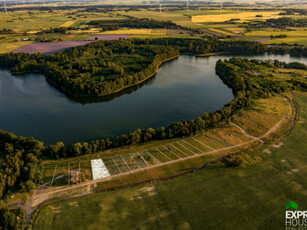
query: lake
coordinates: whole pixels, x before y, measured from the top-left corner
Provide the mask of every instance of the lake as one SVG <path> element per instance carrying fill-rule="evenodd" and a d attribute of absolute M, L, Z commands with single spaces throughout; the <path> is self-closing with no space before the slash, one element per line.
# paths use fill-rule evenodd
<path fill-rule="evenodd" d="M 45 77 L 39 74 L 30 74 L 14 76 L 7 69 L 0 69 L 0 129 L 12 132 L 20 136 L 33 137 L 47 144 L 53 144 L 59 141 L 68 144 L 119 135 L 138 128 L 157 128 L 184 119 L 192 119 L 198 117 L 204 112 L 213 112 L 220 109 L 226 104 L 233 99 L 232 90 L 225 85 L 215 73 L 215 64 L 218 59 L 226 59 L 232 56 L 197 57 L 184 55 L 162 65 L 155 77 L 138 86 L 123 91 L 118 94 L 98 99 L 70 99 L 46 82 Z M 306 63 L 306 58 L 295 58 L 288 55 L 263 55 L 259 56 L 246 56 L 247 58 L 268 59 L 277 59 L 281 61 L 291 62 L 296 61 Z"/>

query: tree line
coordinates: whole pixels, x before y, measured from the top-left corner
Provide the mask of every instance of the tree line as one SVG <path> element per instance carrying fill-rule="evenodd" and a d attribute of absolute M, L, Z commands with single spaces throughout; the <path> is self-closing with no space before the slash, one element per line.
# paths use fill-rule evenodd
<path fill-rule="evenodd" d="M 307 25 L 307 19 L 305 18 L 298 18 L 284 17 L 280 17 L 282 18 L 272 19 L 268 19 L 264 21 L 251 22 L 248 24 L 248 28 L 258 28 L 271 27 L 276 28 L 295 27 L 306 27 Z"/>
<path fill-rule="evenodd" d="M 114 20 L 99 20 L 89 21 L 88 25 L 97 27 L 101 27 L 103 31 L 112 30 L 116 30 L 122 27 L 133 28 L 148 28 L 150 29 L 159 28 L 174 29 L 178 27 L 176 23 L 174 23 L 171 21 L 159 21 L 152 19 L 147 18 L 143 18 L 141 19 L 132 17 L 128 17 L 128 19 Z"/>

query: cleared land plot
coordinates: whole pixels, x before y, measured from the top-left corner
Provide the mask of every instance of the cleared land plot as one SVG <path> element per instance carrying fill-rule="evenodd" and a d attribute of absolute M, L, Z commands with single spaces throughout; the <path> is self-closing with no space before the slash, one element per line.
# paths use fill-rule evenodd
<path fill-rule="evenodd" d="M 100 179 L 111 176 L 105 165 L 102 159 L 93 159 L 92 161 L 91 159 L 91 164 L 93 177 L 93 181 L 94 180 Z"/>

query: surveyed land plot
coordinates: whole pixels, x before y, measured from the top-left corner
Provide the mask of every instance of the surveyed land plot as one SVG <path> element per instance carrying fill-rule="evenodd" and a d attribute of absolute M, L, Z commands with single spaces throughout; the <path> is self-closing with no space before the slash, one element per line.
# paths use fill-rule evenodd
<path fill-rule="evenodd" d="M 228 147 L 232 146 L 231 145 L 209 137 L 200 135 L 195 137 L 184 138 L 171 142 L 137 152 L 127 153 L 117 155 L 110 157 L 88 160 L 71 162 L 55 165 L 48 165 L 44 166 L 41 172 L 41 177 L 38 183 L 39 185 L 50 186 L 59 186 L 72 185 L 78 183 L 99 179 L 131 172 L 149 167 L 166 163 L 194 156 L 200 155 Z"/>

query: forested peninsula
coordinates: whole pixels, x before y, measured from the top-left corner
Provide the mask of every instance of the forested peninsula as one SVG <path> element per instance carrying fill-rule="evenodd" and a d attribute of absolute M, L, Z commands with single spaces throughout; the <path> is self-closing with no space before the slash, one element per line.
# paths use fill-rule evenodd
<path fill-rule="evenodd" d="M 0 55 L 0 67 L 9 68 L 13 74 L 38 73 L 44 74 L 49 82 L 69 96 L 77 98 L 94 97 L 103 97 L 120 91 L 124 89 L 138 84 L 155 75 L 160 65 L 164 62 L 177 57 L 181 54 L 190 54 L 197 55 L 223 52 L 245 54 L 261 54 L 269 51 L 277 53 L 288 52 L 298 55 L 306 55 L 306 50 L 298 48 L 299 50 L 291 49 L 269 48 L 262 44 L 254 42 L 218 41 L 214 40 L 169 38 L 162 38 L 160 39 L 134 39 L 115 41 L 102 41 L 79 47 L 67 49 L 57 53 L 49 55 L 41 54 L 10 53 Z"/>

